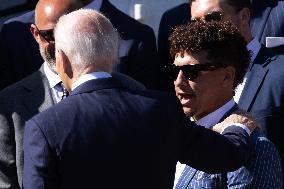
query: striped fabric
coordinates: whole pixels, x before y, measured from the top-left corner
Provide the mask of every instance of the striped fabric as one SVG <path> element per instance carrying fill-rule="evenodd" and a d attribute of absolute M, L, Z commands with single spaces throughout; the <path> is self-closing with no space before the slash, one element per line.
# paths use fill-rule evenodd
<path fill-rule="evenodd" d="M 255 131 L 251 136 L 253 141 L 255 150 L 251 160 L 244 166 L 233 172 L 224 173 L 216 174 L 208 174 L 190 167 L 186 166 L 176 186 L 176 189 L 187 189 L 210 188 L 221 189 L 226 188 L 235 189 L 239 188 L 254 189 L 282 189 L 283 187 L 281 164 L 280 156 L 279 156 L 278 152 L 272 142 L 271 142 L 259 131 Z"/>

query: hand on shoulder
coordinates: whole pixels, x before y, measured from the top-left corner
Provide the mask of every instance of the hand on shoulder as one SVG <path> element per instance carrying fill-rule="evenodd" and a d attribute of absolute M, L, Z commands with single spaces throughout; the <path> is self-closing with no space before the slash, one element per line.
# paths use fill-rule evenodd
<path fill-rule="evenodd" d="M 245 126 L 249 129 L 250 133 L 254 131 L 257 127 L 260 127 L 258 123 L 253 116 L 249 113 L 243 110 L 238 110 L 234 112 L 222 122 L 218 124 L 213 127 L 213 130 L 219 133 L 223 133 L 221 132 L 226 128 L 233 125 L 240 125 L 240 124 Z"/>

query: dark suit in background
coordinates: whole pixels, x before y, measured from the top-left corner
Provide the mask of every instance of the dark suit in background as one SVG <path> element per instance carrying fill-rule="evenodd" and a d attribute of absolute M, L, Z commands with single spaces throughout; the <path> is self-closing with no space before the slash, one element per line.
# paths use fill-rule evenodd
<path fill-rule="evenodd" d="M 240 165 L 249 155 L 247 148 L 241 145 L 247 144 L 247 133 L 239 127 L 229 127 L 224 130 L 224 136 L 204 128 L 195 126 L 190 123 L 186 127 L 185 118 L 181 106 L 176 97 L 167 93 L 143 90 L 132 90 L 120 83 L 114 78 L 107 78 L 87 81 L 75 89 L 68 98 L 28 121 L 25 132 L 24 147 L 25 154 L 24 167 L 24 187 L 29 189 L 36 188 L 69 188 L 135 188 L 139 189 L 152 188 L 172 188 L 174 177 L 176 161 L 179 159 L 189 164 L 209 172 L 233 169 Z M 210 153 L 211 161 L 205 161 Z M 234 140 L 237 138 L 241 139 L 241 141 Z M 224 151 L 229 156 L 224 156 Z"/>
<path fill-rule="evenodd" d="M 48 80 L 45 75 L 42 67 L 42 68 L 26 78 L 5 89 L 0 92 L 0 167 L 0 188 L 18 188 L 22 185 L 23 165 L 23 135 L 25 126 L 25 122 L 38 113 L 41 112 L 54 104 L 51 95 Z"/>
<path fill-rule="evenodd" d="M 284 37 L 284 1 L 278 0 L 266 0 L 262 1 L 258 0 L 251 0 L 252 4 L 252 8 L 251 29 L 252 33 L 262 44 L 266 44 L 266 37 Z M 190 8 L 188 3 L 184 3 L 166 11 L 162 16 L 160 23 L 158 37 L 158 53 L 160 58 L 161 64 L 160 66 L 162 71 L 165 65 L 173 63 L 173 59 L 169 53 L 169 43 L 168 39 L 172 31 L 176 26 L 184 24 L 188 22 L 191 18 L 190 12 Z M 173 87 L 172 83 L 166 75 L 167 74 L 162 74 L 163 78 L 164 78 L 161 82 L 161 86 L 163 90 L 173 91 Z"/>
<path fill-rule="evenodd" d="M 251 28 L 253 36 L 255 36 L 262 44 L 266 44 L 266 37 L 283 37 L 284 35 L 284 1 L 282 0 L 251 0 L 252 4 L 252 13 Z"/>
<path fill-rule="evenodd" d="M 251 68 L 248 72 L 248 77 L 239 101 L 238 104 L 240 108 L 250 112 L 257 118 L 263 129 L 265 133 L 268 137 L 276 146 L 280 154 L 282 161 L 282 168 L 283 166 L 284 154 L 284 150 L 282 130 L 282 126 L 284 123 L 284 86 L 283 88 L 284 80 L 284 55 L 275 54 L 273 51 L 262 46 L 256 58 L 252 64 Z"/>
<path fill-rule="evenodd" d="M 176 26 L 184 24 L 190 20 L 190 9 L 188 3 L 183 3 L 183 4 L 168 10 L 163 14 L 160 22 L 158 36 L 158 51 L 160 62 L 160 68 L 161 82 L 160 80 L 162 90 L 173 91 L 174 91 L 174 88 L 173 81 L 169 79 L 169 78 L 165 72 L 165 66 L 173 63 L 174 59 L 170 56 L 169 51 L 170 46 L 169 41 L 168 39 L 173 30 Z"/>
<path fill-rule="evenodd" d="M 156 40 L 153 30 L 148 26 L 140 23 L 122 12 L 115 7 L 107 0 L 103 0 L 102 6 L 100 11 L 109 19 L 120 34 L 122 39 L 120 49 L 119 48 L 120 61 L 117 66 L 116 70 L 129 76 L 144 84 L 148 88 L 157 88 L 157 72 L 158 68 L 157 57 Z M 21 79 L 37 70 L 42 65 L 43 61 L 38 50 L 38 45 L 30 32 L 29 28 L 31 23 L 34 23 L 34 10 L 18 17 L 11 19 L 4 24 L 0 34 L 0 50 L 1 54 L 0 75 L 0 89 L 1 89 Z"/>
<path fill-rule="evenodd" d="M 39 69 L 42 63 L 44 62 L 40 54 L 38 45 L 30 31 L 30 27 L 31 23 L 34 23 L 34 10 L 23 15 L 9 20 L 5 22 L 0 33 L 0 50 L 1 54 L 0 73 L 0 90 L 7 86 L 20 80 Z"/>

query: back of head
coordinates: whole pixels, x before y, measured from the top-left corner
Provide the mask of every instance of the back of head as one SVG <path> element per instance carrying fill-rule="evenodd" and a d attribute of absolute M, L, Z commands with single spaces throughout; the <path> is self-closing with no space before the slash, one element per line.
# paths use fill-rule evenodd
<path fill-rule="evenodd" d="M 67 56 L 70 62 L 73 67 L 83 68 L 88 67 L 92 67 L 94 71 L 111 71 L 113 64 L 117 62 L 118 58 L 118 47 L 119 37 L 117 32 L 109 20 L 104 16 L 98 12 L 93 10 L 83 9 L 78 10 L 63 16 L 59 20 L 54 30 L 55 37 L 56 49 L 62 50 Z"/>
<path fill-rule="evenodd" d="M 198 53 L 203 51 L 207 52 L 208 59 L 217 62 L 229 65 L 234 67 L 236 71 L 235 78 L 234 87 L 241 83 L 245 73 L 250 61 L 250 56 L 249 52 L 246 47 L 246 43 L 243 37 L 240 33 L 237 28 L 233 26 L 230 22 L 221 22 L 213 21 L 207 22 L 198 18 L 197 20 L 192 21 L 185 25 L 182 25 L 176 28 L 170 37 L 171 46 L 170 51 L 171 55 L 174 56 L 178 53 Z"/>

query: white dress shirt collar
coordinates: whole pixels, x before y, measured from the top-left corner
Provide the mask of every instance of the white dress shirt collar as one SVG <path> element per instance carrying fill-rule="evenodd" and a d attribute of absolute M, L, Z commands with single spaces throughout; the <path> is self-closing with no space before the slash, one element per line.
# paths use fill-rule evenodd
<path fill-rule="evenodd" d="M 232 98 L 230 101 L 229 101 L 225 104 L 213 112 L 212 112 L 204 117 L 197 121 L 196 120 L 197 125 L 201 125 L 207 128 L 211 128 L 218 123 L 229 110 L 236 104 Z"/>
<path fill-rule="evenodd" d="M 93 9 L 97 11 L 99 11 L 101 8 L 103 0 L 94 0 L 83 8 L 88 9 Z"/>
<path fill-rule="evenodd" d="M 60 77 L 49 68 L 46 62 L 44 62 L 44 72 L 48 80 L 50 88 L 54 88 L 60 81 L 61 83 L 61 81 Z"/>
<path fill-rule="evenodd" d="M 257 55 L 258 54 L 261 47 L 261 45 L 257 39 L 256 38 L 252 38 L 254 39 L 247 44 L 247 49 L 251 51 L 251 63 L 254 61 Z"/>
<path fill-rule="evenodd" d="M 77 87 L 82 84 L 86 82 L 87 81 L 95 79 L 108 78 L 112 76 L 109 73 L 105 72 L 93 72 L 91 73 L 90 73 L 83 75 L 77 80 L 74 83 L 72 87 L 72 91 Z"/>

